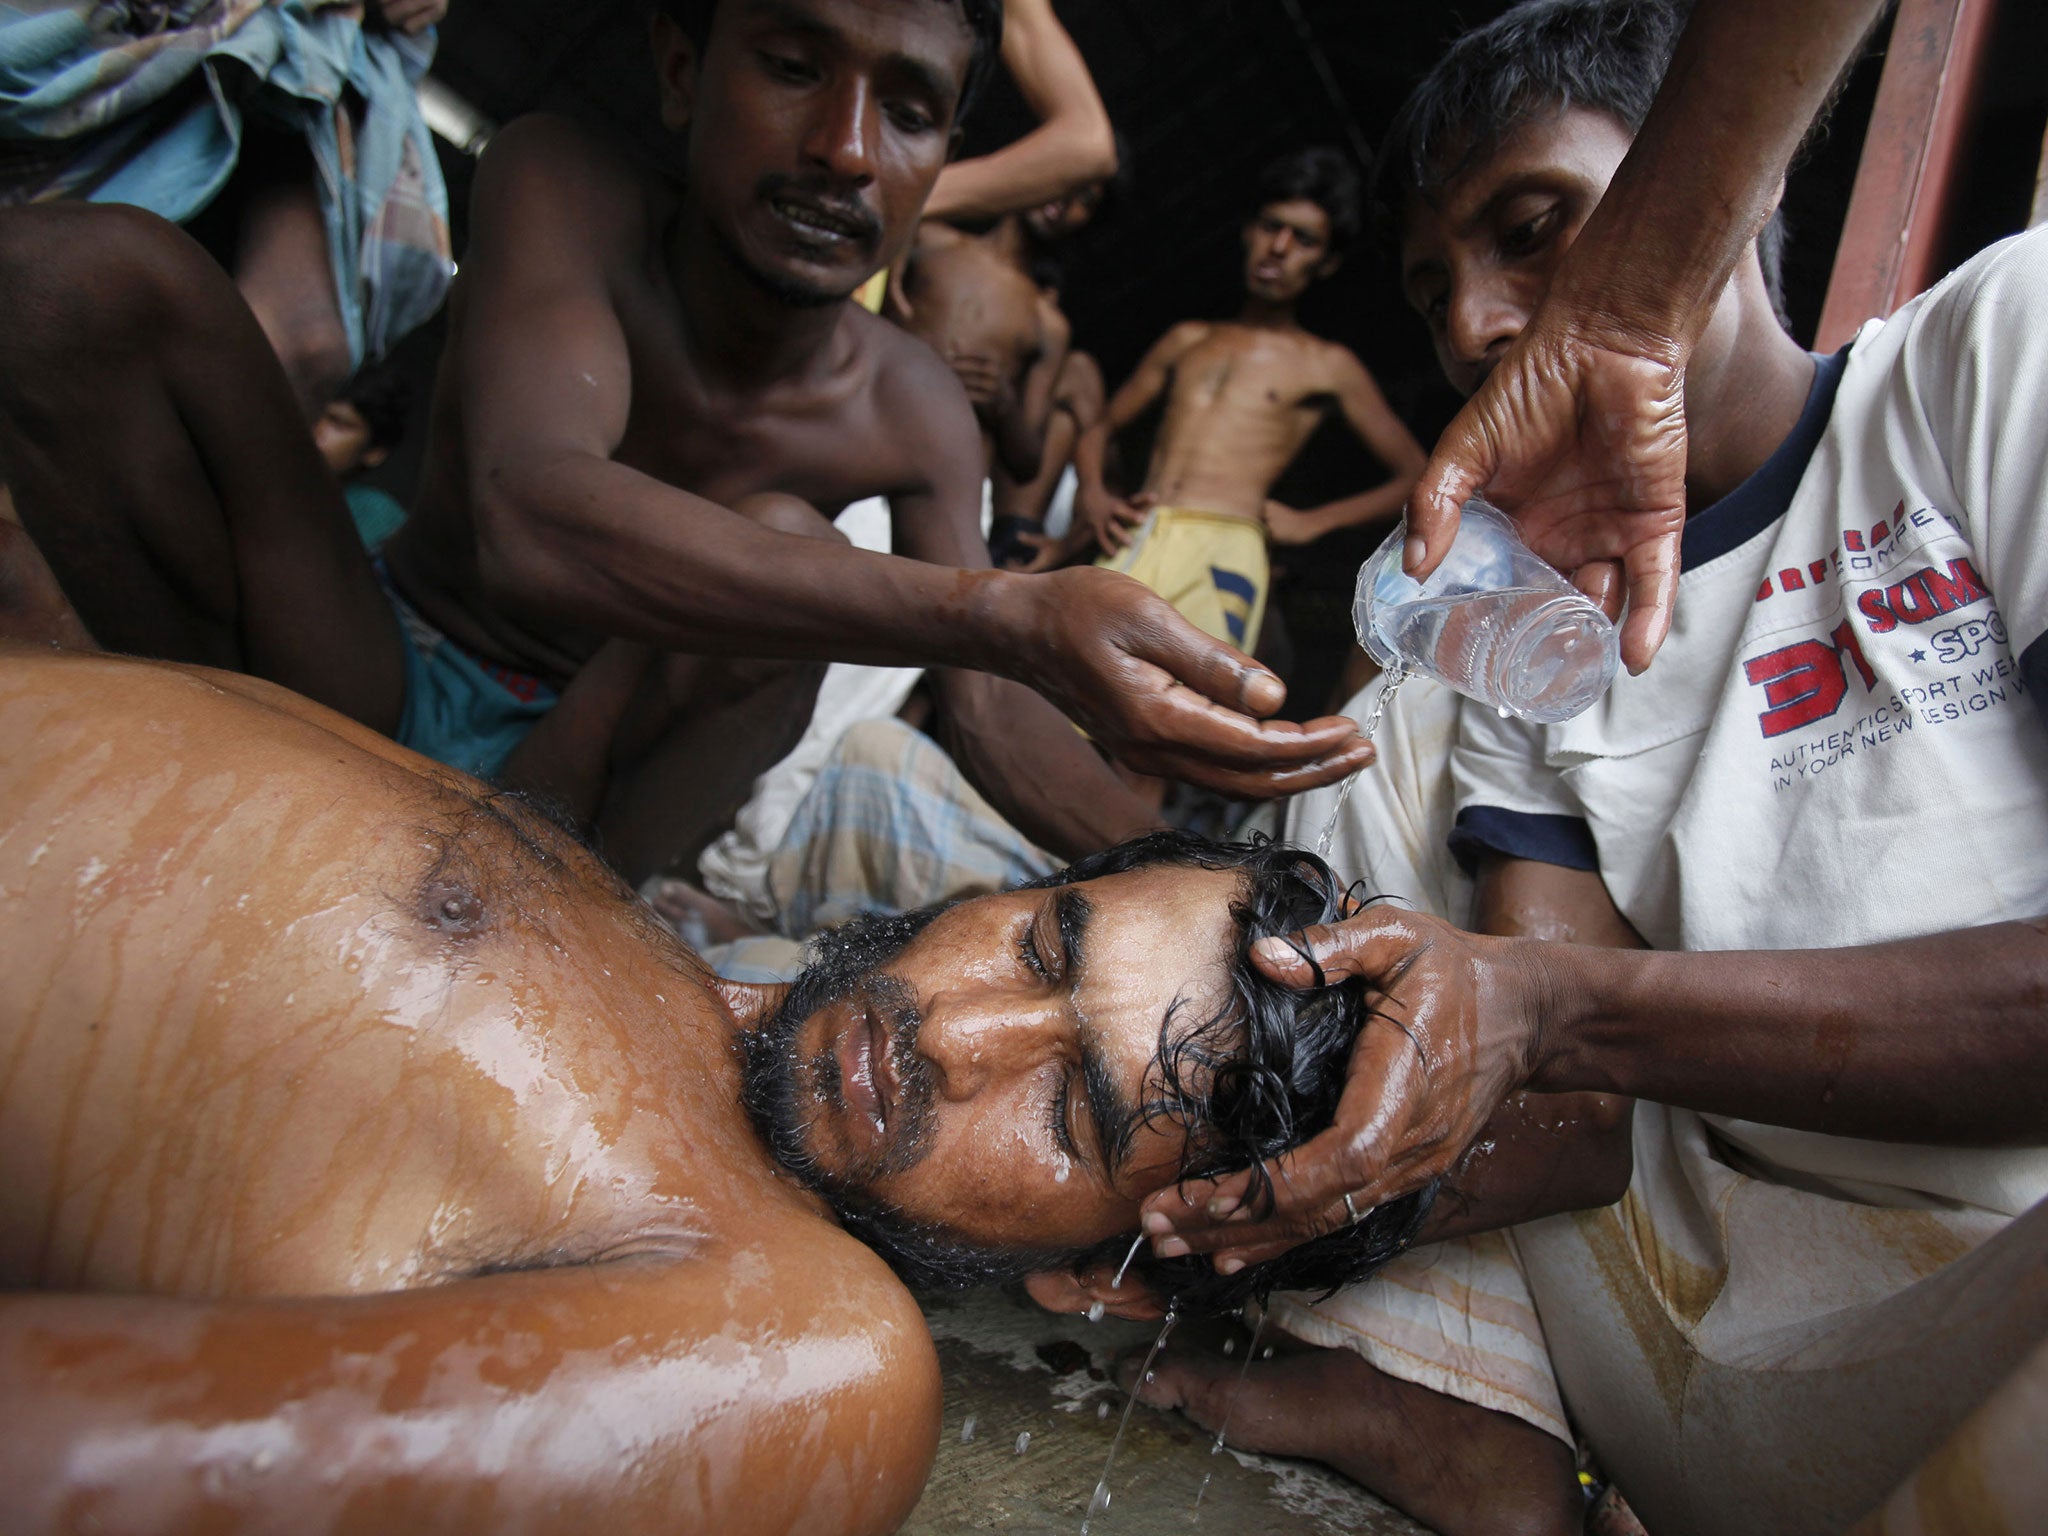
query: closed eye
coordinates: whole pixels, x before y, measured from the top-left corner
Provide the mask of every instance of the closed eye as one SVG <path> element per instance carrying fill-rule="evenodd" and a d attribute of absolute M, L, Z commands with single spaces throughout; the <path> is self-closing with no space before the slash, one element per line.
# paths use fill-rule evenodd
<path fill-rule="evenodd" d="M 1055 1146 L 1067 1157 L 1077 1162 L 1082 1159 L 1079 1149 L 1072 1137 L 1070 1127 L 1070 1112 L 1072 1093 L 1072 1074 L 1063 1070 L 1058 1077 L 1058 1085 L 1049 1102 L 1049 1127 Z"/>

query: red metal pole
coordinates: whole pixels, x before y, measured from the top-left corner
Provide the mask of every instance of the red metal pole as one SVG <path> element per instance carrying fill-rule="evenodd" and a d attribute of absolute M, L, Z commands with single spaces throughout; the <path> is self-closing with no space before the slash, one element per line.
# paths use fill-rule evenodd
<path fill-rule="evenodd" d="M 1887 315 L 1942 275 L 1935 270 L 1973 89 L 1983 60 L 1997 0 L 1901 0 L 1814 345 L 1823 352 L 1838 349 L 1866 319 Z"/>

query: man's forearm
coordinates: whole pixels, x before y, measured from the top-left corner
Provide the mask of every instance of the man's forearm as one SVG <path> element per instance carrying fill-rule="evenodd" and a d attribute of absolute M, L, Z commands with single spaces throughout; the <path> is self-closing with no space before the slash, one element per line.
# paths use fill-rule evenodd
<path fill-rule="evenodd" d="M 1317 520 L 1319 536 L 1397 514 L 1404 505 L 1414 479 L 1413 475 L 1394 477 L 1370 490 L 1311 509 L 1308 515 Z"/>
<path fill-rule="evenodd" d="M 992 571 L 972 571 L 863 551 L 836 540 L 787 535 L 607 460 L 579 456 L 524 470 L 518 494 L 479 498 L 479 565 L 487 588 L 506 608 L 673 650 L 898 665 L 958 664 L 1006 674 L 1019 664 L 1030 592 L 1019 577 Z"/>
<path fill-rule="evenodd" d="M 1106 180 L 1115 174 L 1117 162 L 1113 138 L 1106 117 L 1099 122 L 1064 122 L 1044 125 L 993 154 L 948 165 L 940 175 L 923 211 L 927 219 L 958 220 L 990 219 L 1061 198 L 1089 183 Z"/>
<path fill-rule="evenodd" d="M 1105 490 L 1104 467 L 1108 444 L 1114 429 L 1110 417 L 1106 416 L 1083 431 L 1077 439 L 1073 453 L 1073 462 L 1080 489 L 1098 494 Z"/>
<path fill-rule="evenodd" d="M 2048 1140 L 2048 923 L 2026 921 L 1840 950 L 1717 953 L 1631 952 L 1535 942 L 1521 948 L 1516 960 L 1530 968 L 1541 1024 L 1528 1086 L 1539 1090 L 1616 1092 L 1729 1116 L 1848 1136 L 1980 1145 Z"/>
<path fill-rule="evenodd" d="M 949 727 L 949 746 L 966 776 L 1006 819 L 1033 841 L 1067 860 L 1097 851 L 1161 824 L 1155 811 L 1130 789 L 1073 725 L 1042 698 L 1021 685 L 976 674 L 948 670 L 936 678 Z"/>
<path fill-rule="evenodd" d="M 1559 273 L 1549 301 L 1612 323 L 1628 337 L 1660 336 L 1684 352 L 1695 342 L 1739 257 L 1766 221 L 1798 145 L 1886 0 L 1718 0 L 1695 8 L 1644 126 Z"/>

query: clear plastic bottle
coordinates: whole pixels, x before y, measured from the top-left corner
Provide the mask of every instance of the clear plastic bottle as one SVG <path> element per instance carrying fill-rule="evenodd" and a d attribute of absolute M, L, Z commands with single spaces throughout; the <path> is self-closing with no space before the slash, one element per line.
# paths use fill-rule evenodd
<path fill-rule="evenodd" d="M 1405 519 L 1359 571 L 1353 619 L 1362 647 L 1384 668 L 1428 675 L 1478 701 L 1531 722 L 1553 725 L 1581 714 L 1610 686 L 1618 665 L 1618 636 L 1598 607 L 1523 544 L 1507 516 L 1476 497 L 1464 505 L 1453 549 L 1426 582 L 1419 584 L 1402 571 Z"/>

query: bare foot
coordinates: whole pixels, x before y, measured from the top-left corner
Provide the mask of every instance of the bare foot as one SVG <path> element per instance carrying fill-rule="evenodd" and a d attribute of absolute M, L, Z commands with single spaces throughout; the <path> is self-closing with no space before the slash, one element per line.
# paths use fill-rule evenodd
<path fill-rule="evenodd" d="M 1349 1350 L 1294 1349 L 1265 1358 L 1249 1363 L 1209 1347 L 1177 1347 L 1159 1355 L 1148 1382 L 1134 1384 L 1143 1402 L 1178 1411 L 1212 1432 L 1228 1419 L 1227 1442 L 1239 1449 L 1322 1460 L 1445 1536 L 1578 1536 L 1585 1510 L 1571 1447 L 1519 1419 L 1452 1398 L 1388 1375 Z"/>

